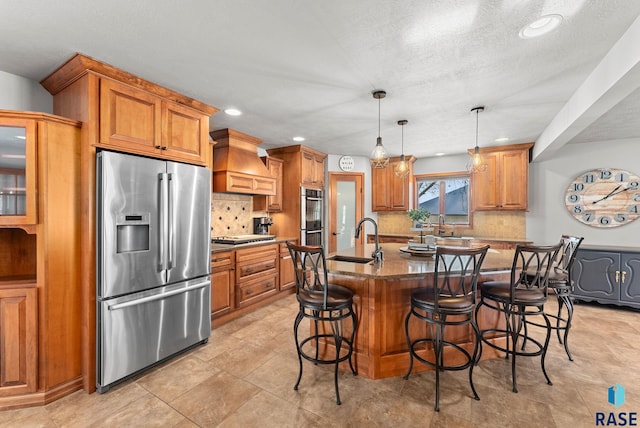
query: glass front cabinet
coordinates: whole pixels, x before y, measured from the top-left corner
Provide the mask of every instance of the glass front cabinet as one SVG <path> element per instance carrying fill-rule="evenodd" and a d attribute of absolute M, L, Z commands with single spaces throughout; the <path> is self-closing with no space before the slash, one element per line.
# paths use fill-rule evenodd
<path fill-rule="evenodd" d="M 36 201 L 36 121 L 31 119 L 7 118 L 0 117 L 0 226 L 25 225 L 37 224 Z"/>

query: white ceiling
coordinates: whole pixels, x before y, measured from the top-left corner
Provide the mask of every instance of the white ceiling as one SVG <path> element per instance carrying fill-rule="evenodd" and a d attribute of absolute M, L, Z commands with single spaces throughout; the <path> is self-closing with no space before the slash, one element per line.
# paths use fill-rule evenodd
<path fill-rule="evenodd" d="M 1 0 L 0 9 L 0 70 L 40 81 L 77 51 L 219 108 L 237 107 L 245 114 L 236 118 L 220 112 L 212 117 L 210 129 L 230 127 L 263 139 L 265 148 L 295 144 L 290 138 L 299 134 L 307 138 L 303 144 L 331 154 L 369 155 L 378 134 L 378 103 L 370 93 L 377 88 L 387 90 L 387 97 L 381 100 L 381 136 L 390 155 L 401 154 L 399 118 L 410 121 L 404 128 L 405 153 L 420 157 L 433 156 L 436 152 L 462 153 L 475 144 L 475 114 L 469 110 L 479 104 L 487 107 L 479 117 L 480 146 L 536 141 L 582 83 L 640 15 L 640 0 L 501 0 L 268 0 L 137 0 L 88 1 L 84 0 L 33 0 L 18 2 Z M 640 137 L 638 84 L 632 82 L 616 88 L 624 93 L 623 100 L 567 142 L 579 142 Z M 517 33 L 523 25 L 549 12 L 564 15 L 564 23 L 555 32 L 536 39 L 521 40 Z M 496 144 L 499 137 L 510 139 Z"/>

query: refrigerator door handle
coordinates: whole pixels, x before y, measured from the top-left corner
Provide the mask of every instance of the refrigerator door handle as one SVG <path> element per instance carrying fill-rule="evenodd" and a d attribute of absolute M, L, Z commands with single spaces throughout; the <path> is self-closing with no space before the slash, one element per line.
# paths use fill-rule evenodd
<path fill-rule="evenodd" d="M 205 282 L 194 284 L 187 287 L 174 290 L 168 292 L 150 296 L 126 302 L 118 304 L 111 305 L 107 306 L 108 310 L 117 310 L 132 306 L 135 306 L 144 303 L 164 299 L 171 296 L 188 292 L 196 289 L 203 288 L 210 284 L 210 281 L 205 281 Z"/>
<path fill-rule="evenodd" d="M 173 257 L 175 250 L 174 246 L 175 244 L 175 231 L 173 213 L 173 174 L 167 174 L 168 178 L 167 186 L 168 200 L 167 212 L 168 220 L 168 256 L 167 269 L 172 269 L 174 266 L 174 257 Z"/>
<path fill-rule="evenodd" d="M 166 249 L 165 236 L 167 228 L 166 223 L 168 191 L 167 177 L 167 173 L 160 173 L 159 176 L 160 206 L 158 215 L 159 219 L 159 225 L 158 229 L 159 237 L 159 270 L 166 270 L 167 266 L 165 252 Z"/>

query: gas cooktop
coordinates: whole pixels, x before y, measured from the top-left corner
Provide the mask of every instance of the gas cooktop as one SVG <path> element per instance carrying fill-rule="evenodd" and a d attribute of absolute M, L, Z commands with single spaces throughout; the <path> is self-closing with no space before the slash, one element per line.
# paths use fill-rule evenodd
<path fill-rule="evenodd" d="M 267 241 L 271 241 L 275 240 L 275 235 L 268 235 L 250 234 L 245 235 L 236 235 L 224 236 L 212 237 L 212 242 L 219 244 L 231 244 L 235 245 L 242 244 L 257 242 Z"/>

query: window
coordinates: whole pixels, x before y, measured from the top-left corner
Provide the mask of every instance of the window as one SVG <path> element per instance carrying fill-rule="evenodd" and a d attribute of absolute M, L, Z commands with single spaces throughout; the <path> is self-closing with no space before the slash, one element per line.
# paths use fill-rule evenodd
<path fill-rule="evenodd" d="M 468 225 L 470 221 L 469 204 L 470 174 L 465 173 L 453 173 L 449 174 L 438 174 L 416 175 L 416 193 L 417 207 L 423 208 L 430 212 L 432 216 L 431 221 L 435 224 L 438 220 L 440 214 L 444 214 L 445 224 L 461 224 Z"/>

